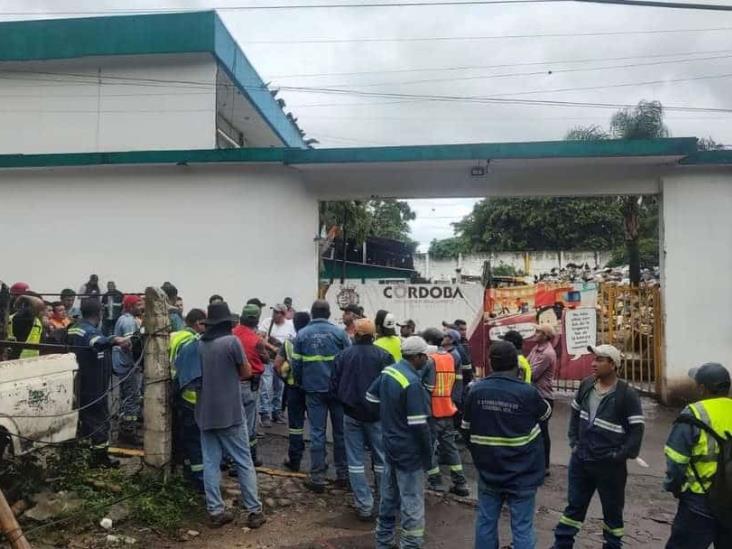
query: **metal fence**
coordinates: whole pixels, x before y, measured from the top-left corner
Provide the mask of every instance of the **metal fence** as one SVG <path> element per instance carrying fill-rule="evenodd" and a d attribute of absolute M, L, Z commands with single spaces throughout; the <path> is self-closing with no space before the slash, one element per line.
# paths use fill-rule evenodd
<path fill-rule="evenodd" d="M 598 292 L 599 317 L 597 339 L 599 343 L 610 343 L 622 351 L 624 359 L 624 368 L 620 375 L 642 392 L 655 395 L 659 394 L 663 368 L 663 330 L 660 288 L 657 286 L 637 287 L 602 284 Z"/>

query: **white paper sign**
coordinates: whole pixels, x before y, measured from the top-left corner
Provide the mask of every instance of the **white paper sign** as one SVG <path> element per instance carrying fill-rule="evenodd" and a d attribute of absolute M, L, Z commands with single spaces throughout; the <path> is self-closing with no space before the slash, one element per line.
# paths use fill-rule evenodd
<path fill-rule="evenodd" d="M 597 314 L 595 308 L 579 308 L 565 311 L 565 334 L 567 350 L 568 354 L 574 358 L 590 353 L 586 347 L 596 345 L 597 327 Z"/>

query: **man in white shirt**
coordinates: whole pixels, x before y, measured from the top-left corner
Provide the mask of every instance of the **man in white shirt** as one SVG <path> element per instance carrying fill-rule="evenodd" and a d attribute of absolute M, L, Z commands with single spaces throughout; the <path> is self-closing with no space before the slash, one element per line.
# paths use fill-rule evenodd
<path fill-rule="evenodd" d="M 274 371 L 272 360 L 265 365 L 260 394 L 260 415 L 263 428 L 271 426 L 271 422 L 280 423 L 287 423 L 282 413 L 282 407 L 284 384 L 281 378 Z M 292 320 L 287 318 L 287 307 L 282 304 L 276 304 L 272 308 L 272 316 L 262 321 L 259 326 L 259 331 L 263 336 L 271 357 L 276 356 L 277 349 L 282 346 L 287 339 L 295 339 L 296 331 Z"/>

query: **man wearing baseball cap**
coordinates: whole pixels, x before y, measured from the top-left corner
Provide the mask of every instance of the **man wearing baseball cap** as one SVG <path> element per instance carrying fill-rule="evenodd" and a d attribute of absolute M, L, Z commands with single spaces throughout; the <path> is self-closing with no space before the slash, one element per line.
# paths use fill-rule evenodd
<path fill-rule="evenodd" d="M 353 340 L 355 335 L 355 322 L 359 319 L 363 317 L 363 309 L 359 306 L 355 304 L 349 304 L 342 309 L 342 320 L 345 330 L 349 337 Z"/>
<path fill-rule="evenodd" d="M 667 549 L 707 549 L 713 542 L 715 547 L 729 547 L 732 542 L 732 524 L 729 519 L 732 513 L 729 472 L 726 477 L 727 485 L 726 502 L 720 502 L 727 512 L 720 510 L 709 496 L 713 482 L 718 474 L 718 456 L 720 449 L 715 434 L 721 437 L 732 432 L 732 400 L 729 396 L 731 381 L 729 371 L 719 363 L 706 363 L 689 371 L 689 377 L 694 380 L 700 400 L 684 408 L 672 428 L 665 446 L 667 469 L 663 487 L 679 500 L 677 513 L 673 523 L 671 536 L 666 546 Z"/>
<path fill-rule="evenodd" d="M 626 461 L 637 457 L 640 451 L 644 429 L 644 419 L 639 395 L 627 382 L 618 378 L 618 370 L 621 365 L 621 352 L 612 345 L 589 346 L 587 350 L 594 355 L 592 366 L 594 375 L 583 380 L 571 405 L 572 410 L 569 432 L 569 442 L 572 449 L 568 473 L 568 504 L 555 530 L 555 549 L 567 549 L 573 547 L 575 537 L 581 527 L 595 491 L 599 493 L 603 514 L 604 549 L 616 549 L 622 547 L 623 527 L 623 513 L 627 475 Z"/>
<path fill-rule="evenodd" d="M 117 346 L 112 349 L 112 357 L 113 373 L 118 377 L 120 386 L 120 410 L 119 441 L 125 443 L 133 445 L 139 445 L 141 441 L 136 432 L 137 421 L 141 408 L 143 375 L 141 368 L 135 368 L 135 362 L 132 348 L 124 348 Z M 130 338 L 141 328 L 136 318 L 140 313 L 142 306 L 140 296 L 131 294 L 123 296 L 122 303 L 123 314 L 116 321 L 112 335 L 121 338 Z"/>
<path fill-rule="evenodd" d="M 530 364 L 532 374 L 532 382 L 542 396 L 553 409 L 554 405 L 553 383 L 557 361 L 557 357 L 553 345 L 556 333 L 552 325 L 541 324 L 536 328 L 535 337 L 536 344 L 531 350 L 527 358 Z M 544 446 L 546 474 L 550 473 L 550 463 L 551 445 L 550 432 L 547 420 L 541 423 L 542 437 L 544 441 Z"/>
<path fill-rule="evenodd" d="M 409 319 L 402 323 L 397 325 L 400 329 L 400 336 L 403 340 L 415 334 L 416 328 L 415 320 Z"/>
<path fill-rule="evenodd" d="M 399 361 L 402 357 L 401 348 L 402 341 L 396 334 L 396 329 L 397 325 L 395 316 L 391 313 L 386 313 L 380 327 L 378 321 L 376 324 L 377 332 L 377 337 L 375 341 L 375 345 L 383 349 L 391 354 L 395 361 Z"/>
<path fill-rule="evenodd" d="M 424 529 L 424 474 L 431 466 L 432 445 L 428 419 L 430 415 L 429 398 L 423 386 L 419 372 L 427 363 L 429 346 L 421 336 L 411 336 L 404 341 L 401 348 L 402 358 L 397 364 L 385 368 L 366 393 L 366 400 L 379 406 L 385 455 L 381 491 L 381 498 L 376 530 L 376 549 L 390 549 L 395 546 L 397 513 L 401 511 L 401 524 L 400 549 L 415 549 L 423 547 Z"/>
<path fill-rule="evenodd" d="M 373 471 L 377 479 L 383 472 L 383 449 L 381 427 L 378 411 L 365 399 L 366 392 L 385 367 L 394 363 L 393 356 L 373 344 L 375 329 L 374 321 L 368 319 L 359 319 L 355 321 L 354 344 L 336 355 L 331 383 L 332 391 L 344 407 L 344 434 L 349 477 L 358 518 L 365 521 L 373 521 L 374 495 L 368 483 L 364 461 L 369 447 Z"/>

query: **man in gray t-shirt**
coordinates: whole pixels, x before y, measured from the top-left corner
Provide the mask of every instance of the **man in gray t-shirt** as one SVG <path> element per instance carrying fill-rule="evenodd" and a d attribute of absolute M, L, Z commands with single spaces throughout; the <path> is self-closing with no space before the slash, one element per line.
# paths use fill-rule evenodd
<path fill-rule="evenodd" d="M 200 429 L 204 471 L 203 476 L 207 509 L 212 527 L 219 527 L 233 520 L 233 514 L 225 509 L 220 490 L 220 465 L 224 452 L 232 459 L 236 467 L 241 494 L 240 505 L 249 513 L 247 525 L 251 528 L 258 528 L 266 521 L 258 498 L 256 472 L 251 457 L 246 423 L 243 419 L 239 380 L 251 377 L 251 371 L 238 338 L 231 335 L 233 321 L 228 305 L 222 302 L 209 305 L 207 319 L 203 321 L 207 327 L 201 338 L 199 345 L 202 375 L 195 413 L 196 421 Z"/>

